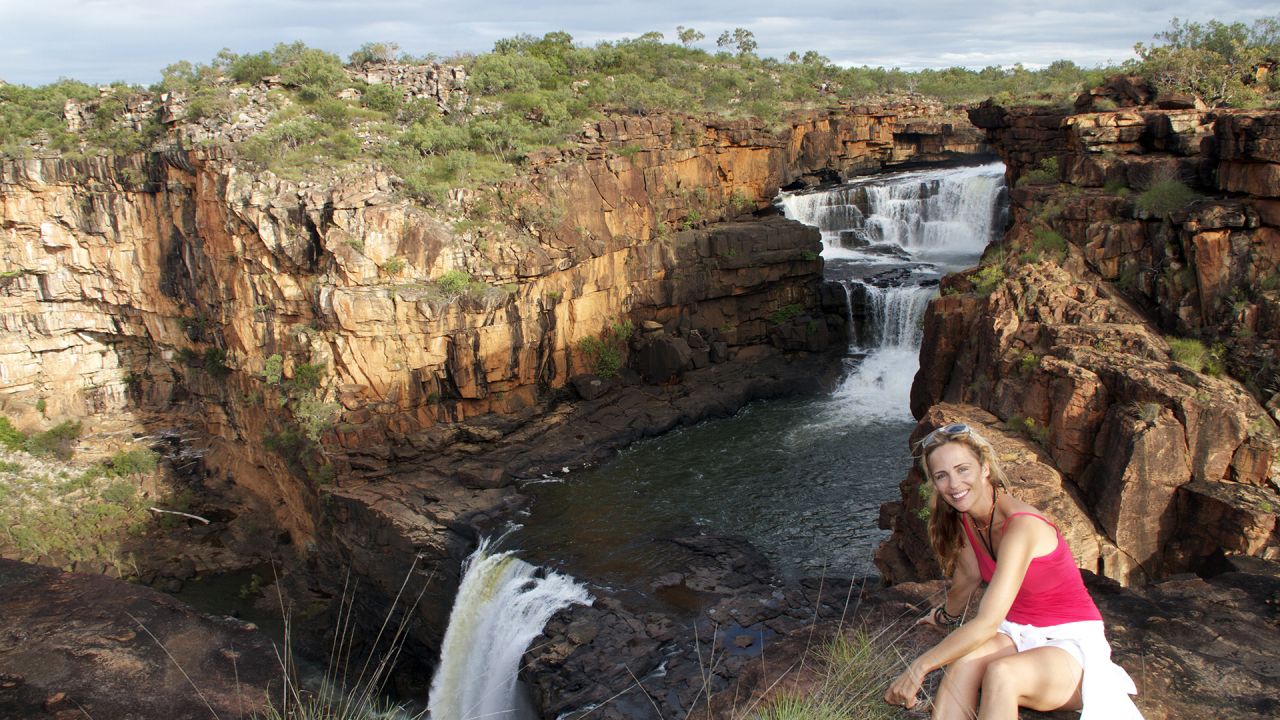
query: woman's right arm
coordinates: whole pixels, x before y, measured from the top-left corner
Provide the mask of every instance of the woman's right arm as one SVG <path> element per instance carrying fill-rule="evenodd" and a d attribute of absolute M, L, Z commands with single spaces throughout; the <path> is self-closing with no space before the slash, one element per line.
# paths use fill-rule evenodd
<path fill-rule="evenodd" d="M 962 617 L 968 607 L 970 600 L 980 584 L 981 578 L 975 554 L 965 541 L 959 550 L 955 567 L 941 607 L 946 613 L 954 617 Z M 936 606 L 921 621 L 928 624 L 939 625 L 935 616 Z"/>
<path fill-rule="evenodd" d="M 953 616 L 962 616 L 966 609 L 973 594 L 978 588 L 981 578 L 975 554 L 968 546 L 967 541 L 960 549 L 953 575 L 952 581 L 944 602 L 944 608 L 947 613 Z"/>

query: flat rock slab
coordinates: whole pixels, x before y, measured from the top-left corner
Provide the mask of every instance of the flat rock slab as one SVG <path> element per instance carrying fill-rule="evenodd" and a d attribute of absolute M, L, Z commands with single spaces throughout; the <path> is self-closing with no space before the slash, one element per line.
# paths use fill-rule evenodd
<path fill-rule="evenodd" d="M 253 626 L 234 619 L 208 617 L 160 592 L 101 576 L 70 573 L 0 558 L 0 717 L 12 720 L 52 718 L 203 720 L 247 717 L 265 706 L 267 685 L 281 677 L 274 647 Z"/>

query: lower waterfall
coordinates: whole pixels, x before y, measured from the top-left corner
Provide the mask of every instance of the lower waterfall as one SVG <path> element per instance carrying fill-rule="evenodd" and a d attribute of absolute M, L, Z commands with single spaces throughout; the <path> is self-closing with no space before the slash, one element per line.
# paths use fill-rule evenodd
<path fill-rule="evenodd" d="M 485 537 L 464 564 L 464 573 L 443 641 L 440 662 L 432 682 L 429 703 L 429 717 L 433 720 L 525 720 L 532 715 L 523 705 L 517 682 L 522 656 L 553 614 L 573 604 L 591 605 L 593 601 L 585 586 L 568 576 L 538 568 L 515 557 L 511 552 L 490 553 L 490 540 Z"/>

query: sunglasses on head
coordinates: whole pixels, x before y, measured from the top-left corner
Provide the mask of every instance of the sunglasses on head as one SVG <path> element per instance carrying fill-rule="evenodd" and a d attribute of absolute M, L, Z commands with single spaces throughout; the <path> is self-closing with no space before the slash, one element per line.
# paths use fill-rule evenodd
<path fill-rule="evenodd" d="M 920 451 L 925 453 L 938 446 L 958 437 L 971 435 L 971 428 L 965 423 L 952 423 L 932 431 L 919 442 Z"/>

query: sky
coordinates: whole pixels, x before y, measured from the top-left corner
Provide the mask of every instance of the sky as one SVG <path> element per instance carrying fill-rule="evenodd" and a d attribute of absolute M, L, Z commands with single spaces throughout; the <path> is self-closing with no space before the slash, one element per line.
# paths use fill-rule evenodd
<path fill-rule="evenodd" d="M 180 60 L 207 63 L 224 47 L 241 54 L 267 50 L 280 42 L 300 41 L 345 57 L 367 42 L 393 42 L 415 56 L 489 51 L 496 40 L 515 35 L 564 31 L 586 45 L 657 31 L 674 43 L 677 26 L 692 27 L 707 35 L 699 46 L 712 50 L 721 31 L 743 26 L 754 34 L 760 55 L 783 59 L 789 52 L 815 50 L 840 65 L 868 65 L 911 69 L 1023 64 L 1035 68 L 1063 58 L 1088 68 L 1129 59 L 1135 42 L 1148 42 L 1174 18 L 1250 22 L 1277 12 L 1274 5 L 1236 0 L 1072 0 L 1065 2 L 986 0 L 901 0 L 871 3 L 854 0 L 809 0 L 789 3 L 754 0 L 621 0 L 588 2 L 559 0 L 193 0 L 0 0 L 0 81 L 38 86 L 66 77 L 97 84 L 118 81 L 147 85 L 159 80 L 162 68 Z"/>

